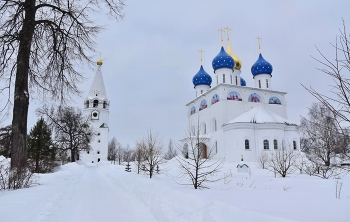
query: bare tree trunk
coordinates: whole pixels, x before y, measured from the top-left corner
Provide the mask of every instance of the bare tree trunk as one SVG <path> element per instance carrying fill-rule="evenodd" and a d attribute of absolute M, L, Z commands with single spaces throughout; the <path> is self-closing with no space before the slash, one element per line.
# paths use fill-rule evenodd
<path fill-rule="evenodd" d="M 27 166 L 27 119 L 29 103 L 28 82 L 28 78 L 30 55 L 31 46 L 35 25 L 35 0 L 26 0 L 25 5 L 25 18 L 23 21 L 23 27 L 20 33 L 19 51 L 17 57 L 17 68 L 16 75 L 14 96 L 13 117 L 12 124 L 13 134 L 11 144 L 11 169 L 17 168 L 22 169 Z"/>

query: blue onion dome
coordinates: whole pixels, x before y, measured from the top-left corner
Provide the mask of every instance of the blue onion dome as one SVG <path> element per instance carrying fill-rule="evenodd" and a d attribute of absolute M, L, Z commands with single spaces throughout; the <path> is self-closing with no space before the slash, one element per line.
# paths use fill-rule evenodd
<path fill-rule="evenodd" d="M 246 86 L 246 82 L 241 76 L 240 79 L 241 86 Z"/>
<path fill-rule="evenodd" d="M 270 76 L 273 70 L 273 68 L 272 66 L 269 62 L 265 60 L 261 54 L 260 52 L 258 60 L 254 63 L 251 69 L 252 75 L 255 76 L 261 74 L 270 74 Z"/>
<path fill-rule="evenodd" d="M 197 73 L 193 78 L 192 81 L 195 87 L 198 85 L 206 85 L 210 86 L 212 82 L 212 79 L 210 75 L 204 70 L 202 64 L 200 68 L 200 69 Z"/>
<path fill-rule="evenodd" d="M 219 54 L 214 58 L 212 62 L 212 66 L 214 70 L 214 71 L 221 68 L 228 68 L 233 69 L 234 65 L 234 59 L 228 54 L 226 52 L 222 46 Z"/>

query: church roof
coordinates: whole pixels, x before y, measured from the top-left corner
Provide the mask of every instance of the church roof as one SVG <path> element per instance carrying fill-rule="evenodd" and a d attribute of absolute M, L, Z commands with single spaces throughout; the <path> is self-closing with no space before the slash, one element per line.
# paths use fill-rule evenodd
<path fill-rule="evenodd" d="M 101 66 L 99 64 L 98 69 L 95 75 L 88 94 L 88 99 L 92 99 L 97 97 L 100 99 L 107 99 L 107 96 L 104 84 L 104 82 L 101 70 Z"/>
<path fill-rule="evenodd" d="M 226 125 L 236 123 L 255 123 L 259 124 L 270 123 L 274 123 L 290 125 L 298 125 L 294 123 L 293 123 L 286 119 L 268 110 L 261 106 L 257 106 L 242 114 L 228 122 Z"/>

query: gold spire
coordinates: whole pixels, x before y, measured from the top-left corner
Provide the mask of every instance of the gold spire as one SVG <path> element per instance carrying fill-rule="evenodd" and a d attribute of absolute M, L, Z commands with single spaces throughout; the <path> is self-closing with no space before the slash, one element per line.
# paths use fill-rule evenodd
<path fill-rule="evenodd" d="M 101 57 L 101 52 L 99 58 L 97 61 L 97 65 L 100 66 L 103 64 Z"/>
<path fill-rule="evenodd" d="M 258 48 L 260 55 L 262 52 L 260 44 L 260 40 L 263 39 L 258 36 L 256 39 L 258 40 Z"/>
<path fill-rule="evenodd" d="M 223 46 L 224 45 L 223 42 L 222 32 L 225 32 L 222 28 L 218 30 L 220 32 L 221 40 L 221 45 Z"/>
<path fill-rule="evenodd" d="M 234 63 L 234 69 L 239 70 L 240 70 L 242 66 L 242 62 L 239 57 L 235 55 L 231 49 L 230 44 L 229 34 L 229 30 L 232 30 L 227 26 L 225 29 L 227 30 L 227 34 L 228 44 L 226 52 L 232 57 L 233 57 L 235 65 Z"/>
<path fill-rule="evenodd" d="M 202 65 L 202 53 L 204 52 L 201 48 L 198 52 L 200 53 L 200 65 Z"/>
<path fill-rule="evenodd" d="M 229 35 L 229 31 L 232 30 L 227 26 L 228 27 L 223 28 L 227 30 L 227 40 L 230 41 Z"/>

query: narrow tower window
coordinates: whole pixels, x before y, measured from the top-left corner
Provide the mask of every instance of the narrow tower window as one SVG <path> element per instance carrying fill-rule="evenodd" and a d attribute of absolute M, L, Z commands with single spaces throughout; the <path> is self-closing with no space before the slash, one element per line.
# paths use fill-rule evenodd
<path fill-rule="evenodd" d="M 237 76 L 235 77 L 236 85 L 238 85 L 238 80 Z"/>
<path fill-rule="evenodd" d="M 268 79 L 266 79 L 266 87 L 269 88 L 268 83 Z"/>
<path fill-rule="evenodd" d="M 232 83 L 232 74 L 230 77 L 231 85 Z"/>
<path fill-rule="evenodd" d="M 93 107 L 98 107 L 98 100 L 94 100 L 93 103 Z"/>
<path fill-rule="evenodd" d="M 225 74 L 223 74 L 223 83 L 225 83 Z"/>
<path fill-rule="evenodd" d="M 261 88 L 261 80 L 257 81 L 259 82 L 259 88 Z"/>
<path fill-rule="evenodd" d="M 293 141 L 293 149 L 296 150 L 297 150 L 297 146 L 296 141 Z"/>
<path fill-rule="evenodd" d="M 106 104 L 107 105 L 105 100 L 103 103 L 103 108 L 106 108 Z"/>
<path fill-rule="evenodd" d="M 216 81 L 218 86 L 218 76 L 216 76 Z"/>
<path fill-rule="evenodd" d="M 249 140 L 247 138 L 245 141 L 245 149 L 248 150 L 249 150 Z"/>

